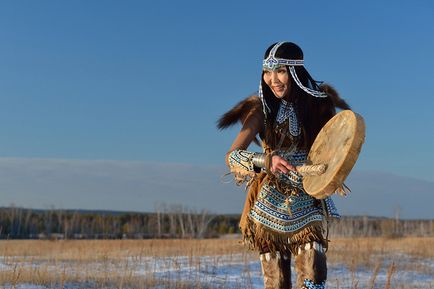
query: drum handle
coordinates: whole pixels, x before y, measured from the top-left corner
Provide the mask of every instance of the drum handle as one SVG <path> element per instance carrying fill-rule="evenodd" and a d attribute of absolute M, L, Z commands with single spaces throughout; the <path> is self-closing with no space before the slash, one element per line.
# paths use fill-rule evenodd
<path fill-rule="evenodd" d="M 303 176 L 317 176 L 321 175 L 326 171 L 327 167 L 327 165 L 325 164 L 317 164 L 313 165 L 308 165 L 296 166 L 297 172 L 298 172 Z"/>

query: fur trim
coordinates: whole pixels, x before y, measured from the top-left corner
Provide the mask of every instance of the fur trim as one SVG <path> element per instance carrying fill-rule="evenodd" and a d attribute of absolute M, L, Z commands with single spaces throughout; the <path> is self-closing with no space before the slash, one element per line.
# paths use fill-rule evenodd
<path fill-rule="evenodd" d="M 346 101 L 341 98 L 340 97 L 338 93 L 331 85 L 324 83 L 320 85 L 320 89 L 328 95 L 332 101 L 335 107 L 345 110 L 349 110 L 351 109 L 349 105 L 346 102 Z"/>
<path fill-rule="evenodd" d="M 217 122 L 217 128 L 221 130 L 229 127 L 235 125 L 239 121 L 242 123 L 250 112 L 255 109 L 259 109 L 262 110 L 262 105 L 260 100 L 258 96 L 254 95 L 246 98 L 240 102 L 222 116 Z"/>
<path fill-rule="evenodd" d="M 295 256 L 294 265 L 297 274 L 296 288 L 325 288 L 325 284 L 327 277 L 327 264 L 326 257 L 325 253 L 312 249 L 307 250 L 302 250 L 301 253 Z M 312 286 L 305 286 L 309 284 Z"/>
<path fill-rule="evenodd" d="M 255 95 L 248 97 L 240 102 L 222 116 L 221 116 L 217 122 L 217 128 L 221 130 L 225 129 L 234 125 L 238 122 L 243 123 L 247 117 L 252 111 L 257 110 L 262 111 L 262 105 L 261 101 L 259 97 Z M 254 141 L 257 145 L 261 145 L 259 140 L 255 137 Z"/>
<path fill-rule="evenodd" d="M 269 253 L 265 253 L 267 254 L 260 255 L 262 274 L 263 272 L 264 285 L 264 289 L 291 288 L 291 262 L 290 258 L 284 258 L 285 255 L 281 256 L 280 254 L 276 254 L 276 256 L 273 256 Z"/>

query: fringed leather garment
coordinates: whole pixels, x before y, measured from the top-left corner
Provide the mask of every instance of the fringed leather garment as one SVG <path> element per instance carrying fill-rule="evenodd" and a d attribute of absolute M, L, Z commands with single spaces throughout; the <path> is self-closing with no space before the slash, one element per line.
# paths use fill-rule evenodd
<path fill-rule="evenodd" d="M 328 218 L 339 217 L 337 211 L 331 198 L 320 200 L 313 198 L 304 191 L 302 185 L 302 176 L 296 172 L 291 171 L 287 174 L 274 174 L 268 173 L 264 170 L 256 171 L 252 163 L 254 153 L 244 150 L 237 150 L 230 152 L 228 160 L 230 168 L 238 184 L 247 182 L 248 193 L 246 199 L 240 222 L 240 227 L 244 241 L 250 248 L 263 252 L 271 252 L 274 256 L 275 252 L 287 252 L 296 255 L 299 247 L 307 243 L 316 242 L 327 248 L 327 240 L 323 236 L 323 222 Z M 294 166 L 302 165 L 306 160 L 308 153 L 297 146 L 301 137 L 301 131 L 293 105 L 282 101 L 276 120 L 275 130 L 276 136 L 280 139 L 278 148 L 275 152 Z M 219 128 L 225 128 L 235 123 L 239 120 L 244 121 L 247 115 L 262 108 L 258 97 L 253 96 L 241 102 L 219 120 Z M 262 146 L 264 152 L 271 153 L 270 147 L 263 141 Z"/>

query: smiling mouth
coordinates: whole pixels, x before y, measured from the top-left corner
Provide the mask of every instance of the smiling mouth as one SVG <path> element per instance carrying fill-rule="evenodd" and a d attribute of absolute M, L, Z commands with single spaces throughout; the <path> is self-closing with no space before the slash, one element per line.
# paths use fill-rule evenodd
<path fill-rule="evenodd" d="M 283 91 L 284 89 L 284 87 L 282 86 L 276 86 L 272 88 L 276 91 Z"/>

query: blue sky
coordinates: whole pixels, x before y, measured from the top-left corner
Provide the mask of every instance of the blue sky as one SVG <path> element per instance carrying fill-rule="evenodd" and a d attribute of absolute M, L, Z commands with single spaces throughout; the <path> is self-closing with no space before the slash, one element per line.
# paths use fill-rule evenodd
<path fill-rule="evenodd" d="M 0 129 L 2 136 L 0 143 L 0 158 L 23 158 L 133 161 L 218 166 L 224 166 L 224 156 L 237 132 L 237 128 L 221 132 L 215 129 L 215 120 L 238 101 L 257 90 L 260 75 L 263 52 L 273 42 L 285 40 L 299 44 L 304 50 L 306 67 L 314 78 L 331 83 L 359 114 L 364 117 L 367 125 L 366 142 L 355 170 L 387 173 L 434 182 L 434 140 L 433 117 L 434 91 L 431 87 L 434 77 L 434 4 L 430 1 L 355 1 L 272 1 L 266 5 L 261 1 L 0 1 Z"/>

